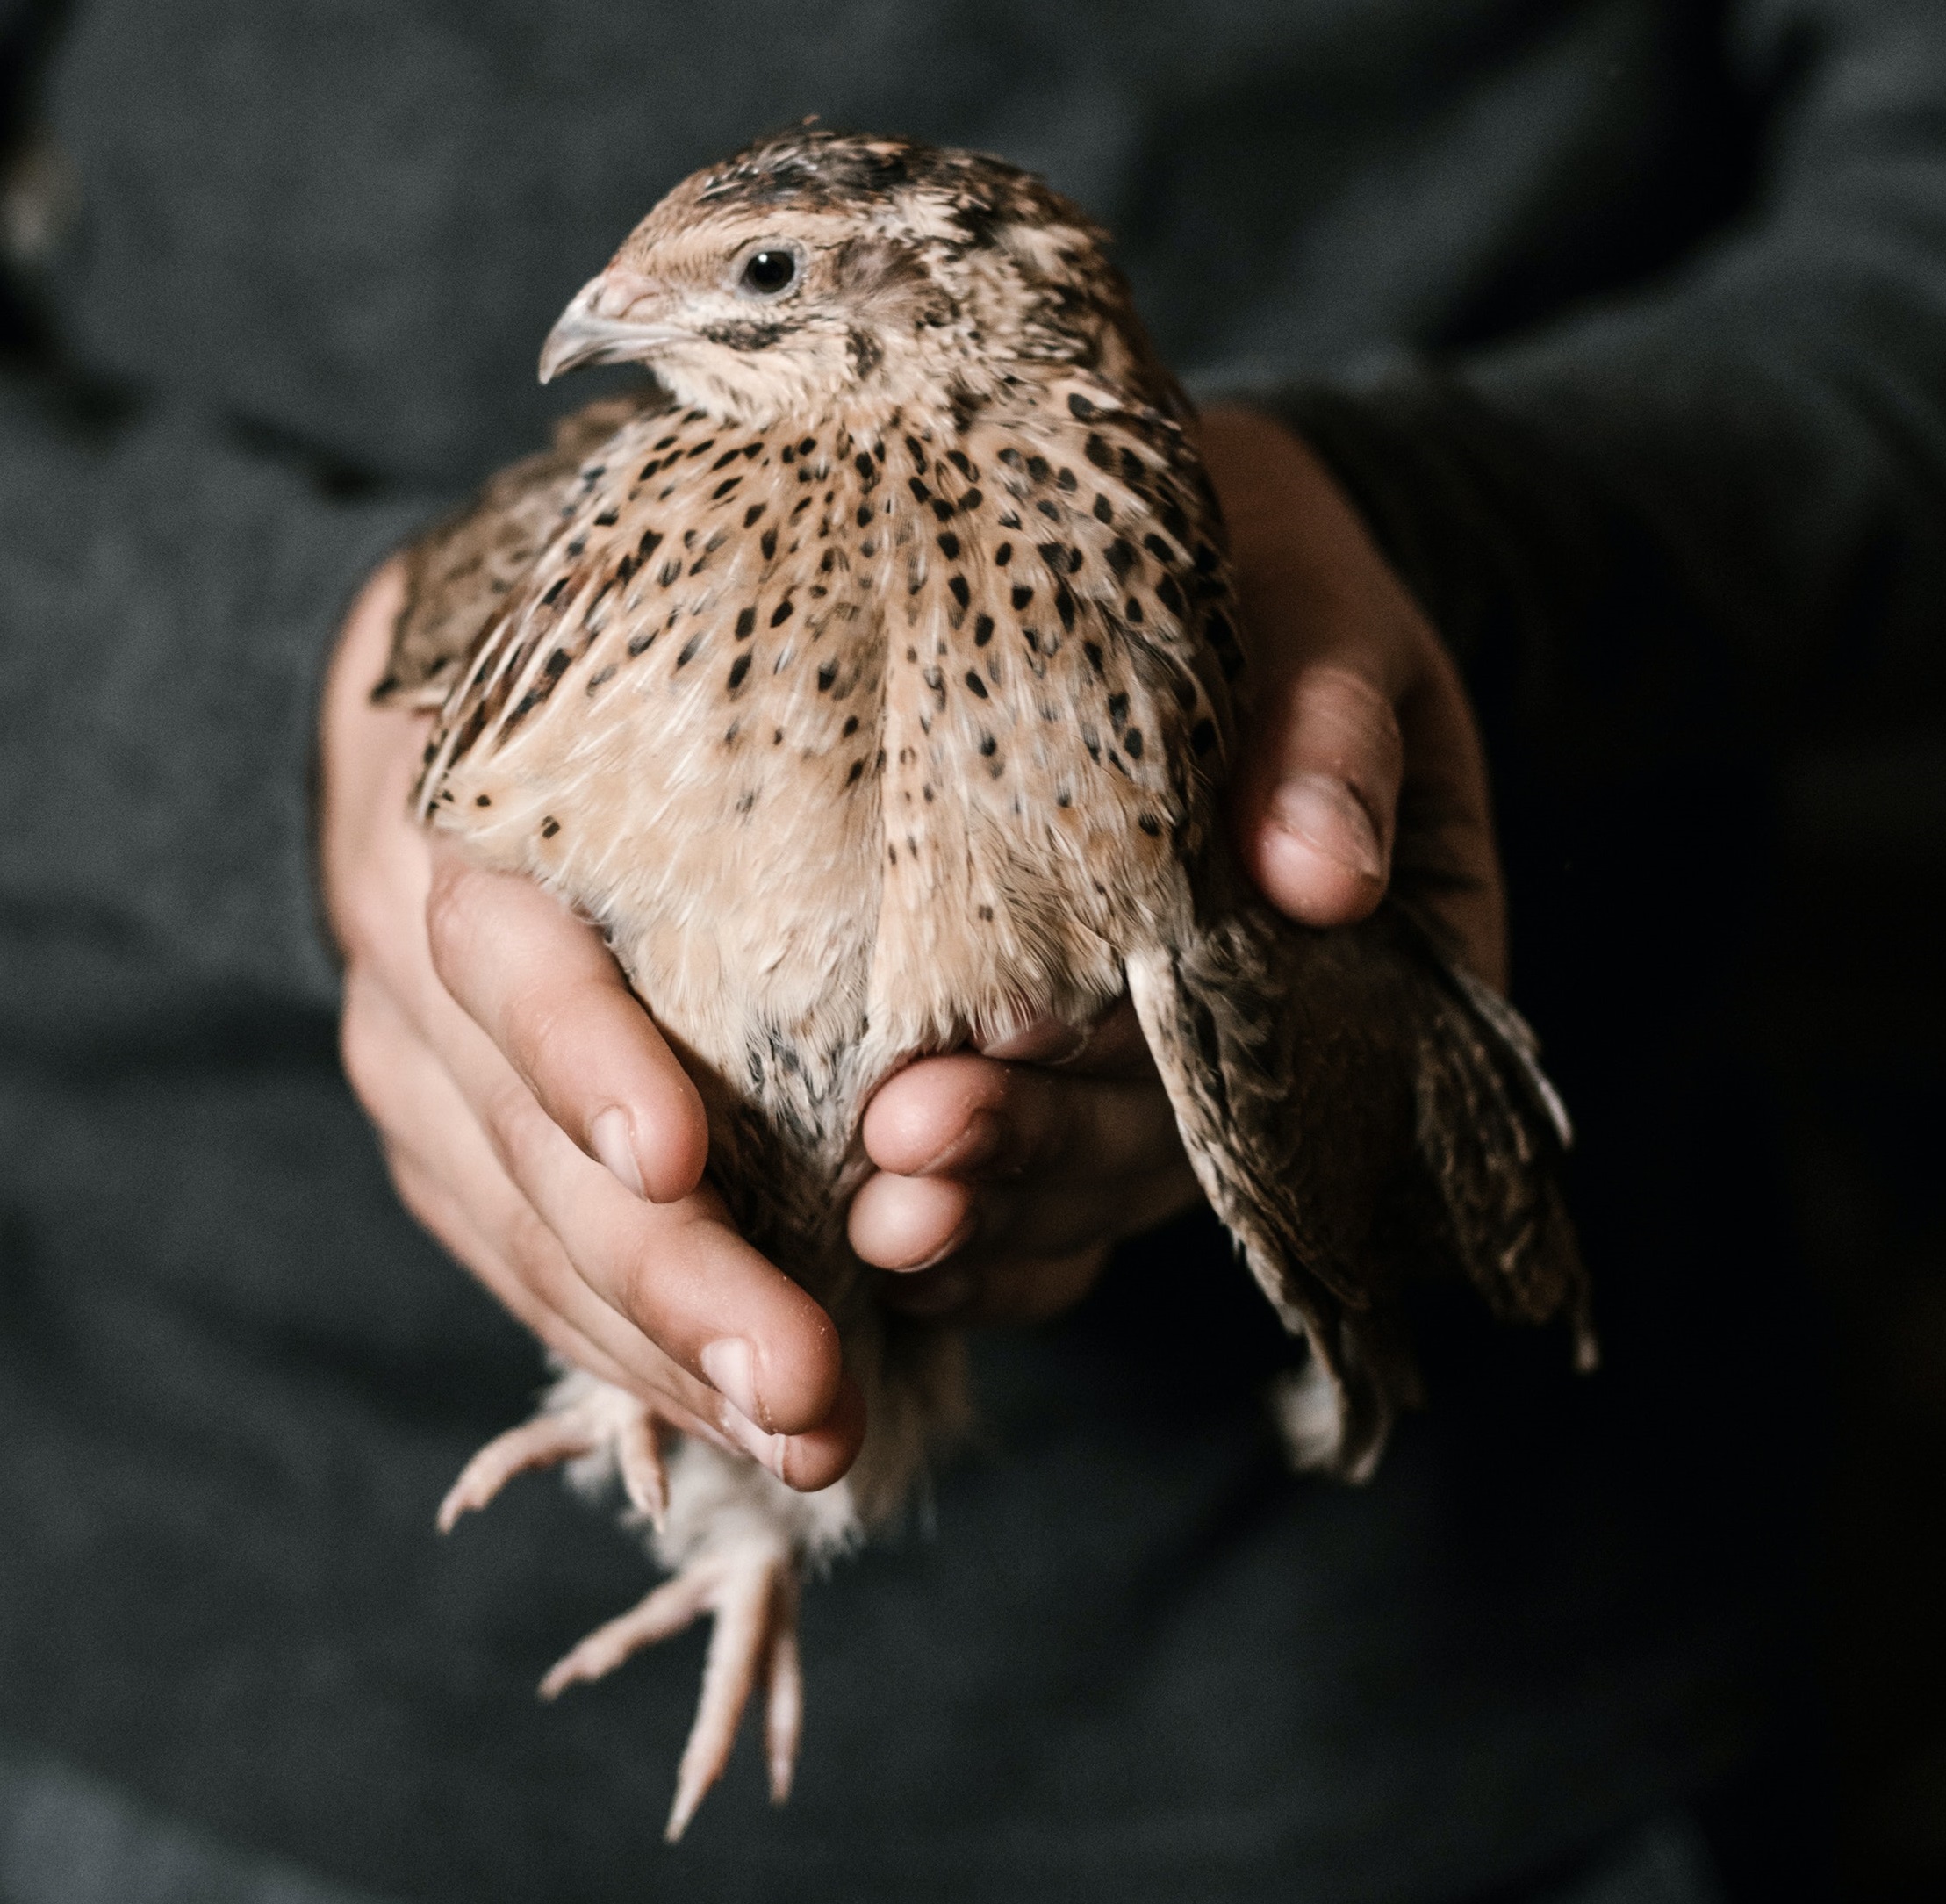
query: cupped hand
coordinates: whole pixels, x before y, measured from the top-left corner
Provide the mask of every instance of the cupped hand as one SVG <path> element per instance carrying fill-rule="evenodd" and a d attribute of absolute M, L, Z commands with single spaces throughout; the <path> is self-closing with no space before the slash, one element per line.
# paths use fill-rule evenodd
<path fill-rule="evenodd" d="M 348 1077 L 379 1132 L 396 1185 L 412 1212 L 549 1346 L 577 1364 L 646 1398 L 673 1426 L 753 1455 L 795 1488 L 817 1489 L 842 1475 L 863 1439 L 863 1405 L 842 1368 L 835 1329 L 822 1308 L 737 1234 L 703 1176 L 707 1132 L 700 1098 L 592 929 L 528 880 L 480 870 L 414 823 L 407 804 L 427 734 L 427 716 L 372 703 L 403 592 L 400 569 L 391 564 L 370 580 L 349 614 L 326 686 L 320 735 L 320 854 L 327 909 L 345 962 L 341 1045 Z"/>
<path fill-rule="evenodd" d="M 1451 656 L 1326 468 L 1294 434 L 1265 415 L 1224 406 L 1203 419 L 1203 449 L 1229 526 L 1244 635 L 1251 658 L 1245 746 L 1229 795 L 1233 832 L 1246 866 L 1266 896 L 1291 917 L 1318 927 L 1351 923 L 1370 914 L 1393 880 L 1447 935 L 1454 955 L 1488 985 L 1504 991 L 1508 970 L 1504 885 L 1493 832 L 1484 756 L 1467 694 Z"/>
<path fill-rule="evenodd" d="M 1458 957 L 1490 986 L 1505 986 L 1504 897 L 1479 738 L 1458 672 L 1429 623 L 1324 466 L 1297 437 L 1267 415 L 1225 406 L 1203 416 L 1201 445 L 1228 523 L 1250 670 L 1242 755 L 1232 775 L 1229 816 L 1243 863 L 1265 895 L 1290 917 L 1320 928 L 1354 923 L 1375 909 L 1394 878 L 1448 933 Z M 1126 1002 L 1082 1041 L 1065 1027 L 1044 1024 L 1010 1045 L 923 1060 L 896 1074 L 873 1097 L 862 1133 L 877 1173 L 859 1189 L 851 1215 L 851 1238 L 860 1256 L 887 1271 L 884 1300 L 901 1310 L 961 1320 L 1027 1320 L 1056 1312 L 1085 1295 L 1116 1242 L 1189 1205 L 1197 1195 L 1165 1095 Z"/>
<path fill-rule="evenodd" d="M 409 1208 L 546 1341 L 582 1367 L 643 1395 L 679 1427 L 751 1451 L 800 1488 L 835 1480 L 857 1453 L 864 1421 L 828 1317 L 729 1227 L 721 1203 L 701 1181 L 707 1139 L 700 1099 L 592 930 L 528 881 L 480 871 L 426 834 L 406 813 L 427 718 L 370 704 L 370 686 L 382 675 L 401 581 L 391 567 L 374 578 L 349 617 L 325 697 L 321 848 L 327 904 L 346 959 L 345 1059 Z M 1331 476 L 1298 439 L 1266 416 L 1225 408 L 1203 418 L 1203 449 L 1228 520 L 1252 674 L 1229 811 L 1242 861 L 1269 899 L 1293 918 L 1320 927 L 1353 923 L 1375 909 L 1396 873 L 1480 978 L 1504 985 L 1503 900 L 1480 744 L 1456 669 Z M 1085 1295 L 1115 1243 L 1194 1203 L 1197 1194 L 1166 1097 L 1126 1002 L 1093 1028 L 1039 1024 L 1006 1043 L 916 1062 L 887 1081 L 868 1106 L 862 1138 L 874 1166 L 851 1210 L 851 1239 L 894 1307 L 953 1321 L 1038 1319 Z"/>
<path fill-rule="evenodd" d="M 882 1298 L 904 1312 L 968 1321 L 1032 1321 L 1059 1312 L 1087 1293 L 1113 1243 L 1151 1227 L 1193 1203 L 1199 1193 L 1133 1009 L 1125 999 L 1097 1024 L 1080 1032 L 1049 1020 L 1004 1043 L 923 1060 L 898 1074 L 875 1094 L 864 1118 L 864 1146 L 878 1170 L 857 1191 L 849 1219 L 852 1246 L 866 1261 L 901 1274 L 886 1279 Z"/>

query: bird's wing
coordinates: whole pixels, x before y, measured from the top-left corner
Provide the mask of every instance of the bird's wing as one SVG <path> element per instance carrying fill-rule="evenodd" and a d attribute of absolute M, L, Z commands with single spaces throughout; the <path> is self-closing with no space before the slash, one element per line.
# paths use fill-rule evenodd
<path fill-rule="evenodd" d="M 1131 992 L 1203 1187 L 1287 1326 L 1310 1339 L 1318 1376 L 1298 1455 L 1303 1464 L 1361 1480 L 1375 1466 L 1397 1408 L 1416 1398 L 1417 1378 L 1398 1305 L 1407 1284 L 1445 1271 L 1462 1273 L 1502 1318 L 1540 1323 L 1565 1310 L 1576 1326 L 1583 1366 L 1591 1360 L 1586 1281 L 1558 1178 L 1568 1129 L 1523 1023 L 1506 1004 L 1447 963 L 1405 909 L 1392 902 L 1357 927 L 1319 932 L 1289 923 L 1246 891 L 1235 870 L 1224 866 L 1180 943 L 1130 958 Z"/>
<path fill-rule="evenodd" d="M 473 499 L 422 535 L 406 552 L 406 599 L 395 627 L 391 662 L 374 699 L 429 708 L 440 706 L 466 659 L 559 524 L 562 492 L 589 454 L 624 423 L 668 409 L 668 397 L 652 386 L 636 393 L 596 401 L 560 421 L 549 448 L 498 471 Z"/>

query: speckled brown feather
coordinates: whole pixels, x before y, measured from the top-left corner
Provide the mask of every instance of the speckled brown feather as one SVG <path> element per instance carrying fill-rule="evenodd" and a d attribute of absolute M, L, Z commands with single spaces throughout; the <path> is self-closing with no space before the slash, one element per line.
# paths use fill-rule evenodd
<path fill-rule="evenodd" d="M 1414 1383 L 1397 1301 L 1413 1276 L 1465 1273 L 1504 1316 L 1585 1319 L 1585 1286 L 1554 1174 L 1563 1137 L 1517 1018 L 1448 966 L 1397 906 L 1346 932 L 1307 932 L 1259 902 L 1233 864 L 1217 809 L 1244 665 L 1217 507 L 1186 429 L 1187 406 L 1153 357 L 1092 225 L 1039 183 L 995 160 L 806 132 L 766 143 L 671 193 L 563 320 L 600 341 L 639 332 L 671 399 L 593 409 L 419 548 L 392 672 L 399 693 L 445 689 L 420 792 L 421 810 L 490 863 L 540 877 L 600 923 L 636 989 L 702 1080 L 712 1122 L 712 1173 L 747 1233 L 832 1310 L 873 1421 L 853 1484 L 865 1519 L 890 1511 L 920 1460 L 926 1426 L 955 1412 L 950 1339 L 887 1320 L 844 1239 L 843 1209 L 863 1169 L 857 1130 L 871 1090 L 901 1062 L 1054 1013 L 1084 1023 L 1130 989 L 1203 1187 L 1286 1323 L 1309 1339 L 1328 1404 L 1303 1449 L 1311 1464 L 1362 1476 Z M 796 247 L 795 301 L 738 302 L 736 262 L 760 244 Z"/>
<path fill-rule="evenodd" d="M 377 690 L 379 698 L 436 708 L 449 690 L 456 669 L 484 636 L 506 598 L 522 581 L 558 525 L 561 491 L 591 451 L 633 416 L 667 408 L 666 396 L 651 390 L 592 404 L 561 420 L 549 449 L 499 471 L 470 502 L 419 538 L 406 554 L 406 596 L 387 673 Z"/>

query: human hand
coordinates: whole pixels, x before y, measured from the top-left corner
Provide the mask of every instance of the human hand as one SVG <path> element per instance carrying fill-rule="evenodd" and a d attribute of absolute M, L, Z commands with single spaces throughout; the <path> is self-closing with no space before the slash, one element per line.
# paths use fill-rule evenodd
<path fill-rule="evenodd" d="M 1493 831 L 1484 755 L 1467 693 L 1452 657 L 1329 471 L 1298 437 L 1267 415 L 1226 406 L 1203 416 L 1203 450 L 1229 526 L 1245 640 L 1252 657 L 1246 744 L 1229 793 L 1232 830 L 1248 871 L 1265 895 L 1288 916 L 1316 927 L 1349 924 L 1371 914 L 1394 878 L 1449 936 L 1456 956 L 1479 980 L 1503 992 L 1508 981 L 1504 889 Z"/>
<path fill-rule="evenodd" d="M 593 933 L 525 882 L 483 873 L 435 847 L 404 815 L 425 722 L 369 705 L 364 685 L 381 672 L 399 581 L 385 574 L 354 610 L 327 700 L 325 856 L 331 909 L 348 955 L 346 1055 L 410 1206 L 538 1333 L 572 1360 L 746 1441 L 756 1430 L 728 1420 L 700 1377 L 711 1328 L 738 1320 L 766 1381 L 758 1419 L 798 1433 L 763 1443 L 807 1487 L 842 1473 L 862 1429 L 855 1397 L 837 1390 L 836 1341 L 822 1312 L 729 1230 L 719 1203 L 698 1186 L 706 1147 L 700 1103 Z M 1352 923 L 1380 902 L 1404 820 L 1417 899 L 1447 924 L 1465 960 L 1491 984 L 1504 981 L 1503 902 L 1480 749 L 1457 671 L 1333 481 L 1299 441 L 1267 418 L 1231 408 L 1203 420 L 1203 452 L 1229 521 L 1253 674 L 1249 726 L 1230 801 L 1244 863 L 1275 905 L 1313 926 Z M 863 1141 L 877 1169 L 853 1202 L 850 1235 L 863 1260 L 890 1270 L 886 1299 L 908 1311 L 961 1320 L 1026 1320 L 1057 1312 L 1085 1295 L 1114 1243 L 1193 1204 L 1197 1191 L 1131 1011 L 1125 1003 L 1089 1031 L 1038 1024 L 1003 1045 L 921 1061 L 891 1079 L 867 1108 Z M 656 1203 L 630 1204 L 621 1236 L 596 1222 L 585 1198 L 616 1207 L 592 1155 L 637 1174 Z M 618 1153 L 593 1127 L 601 1110 L 626 1106 L 632 1138 Z M 671 1275 L 649 1276 L 643 1249 L 664 1250 Z M 433 935 L 400 929 L 432 905 Z"/>
<path fill-rule="evenodd" d="M 370 690 L 384 673 L 404 580 L 396 562 L 377 571 L 350 611 L 327 683 L 320 727 L 320 852 L 327 912 L 346 962 L 341 1043 L 348 1075 L 378 1130 L 400 1197 L 420 1222 L 550 1347 L 587 1371 L 644 1397 L 675 1427 L 753 1455 L 793 1487 L 815 1490 L 840 1477 L 863 1440 L 863 1402 L 842 1369 L 835 1328 L 822 1309 L 739 1236 L 702 1176 L 708 1138 L 701 1100 L 594 930 L 529 880 L 481 870 L 413 821 L 407 804 L 428 730 L 428 716 L 372 704 Z"/>
<path fill-rule="evenodd" d="M 1244 745 L 1228 796 L 1232 827 L 1246 870 L 1272 902 L 1291 917 L 1319 928 L 1355 923 L 1377 907 L 1397 865 L 1416 901 L 1448 929 L 1461 959 L 1489 985 L 1505 986 L 1504 895 L 1492 834 L 1483 751 L 1459 674 L 1433 629 L 1325 467 L 1295 435 L 1258 413 L 1223 406 L 1202 419 L 1202 449 L 1228 522 L 1251 676 Z M 879 1171 L 859 1189 L 850 1216 L 852 1245 L 865 1261 L 890 1271 L 882 1295 L 895 1308 L 959 1320 L 1025 1320 L 1056 1312 L 1085 1295 L 1116 1242 L 1193 1203 L 1196 1192 L 1163 1089 L 1125 1002 L 1079 1050 L 1066 1028 L 1045 1024 L 1005 1046 L 928 1060 L 897 1074 L 873 1098 L 864 1124 L 865 1147 Z"/>

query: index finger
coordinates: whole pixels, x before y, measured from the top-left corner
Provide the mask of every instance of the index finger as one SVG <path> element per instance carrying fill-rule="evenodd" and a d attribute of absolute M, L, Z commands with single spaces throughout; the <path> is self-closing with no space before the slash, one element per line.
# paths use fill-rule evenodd
<path fill-rule="evenodd" d="M 695 1190 L 707 1160 L 707 1125 L 701 1096 L 626 981 L 597 931 L 528 878 L 476 866 L 452 842 L 434 837 L 427 923 L 434 967 L 449 993 L 493 1040 L 555 1123 L 636 1196 L 669 1203 Z"/>

